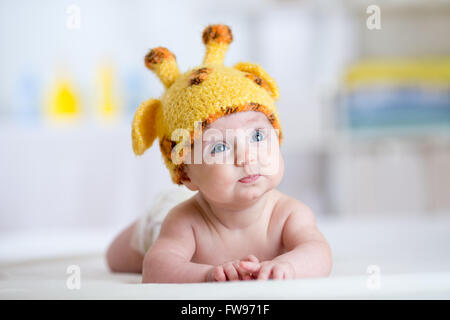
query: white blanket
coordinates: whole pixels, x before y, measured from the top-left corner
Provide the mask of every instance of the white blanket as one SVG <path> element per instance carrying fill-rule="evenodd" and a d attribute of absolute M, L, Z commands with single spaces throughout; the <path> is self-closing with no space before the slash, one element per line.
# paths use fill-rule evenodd
<path fill-rule="evenodd" d="M 259 281 L 188 284 L 141 284 L 140 274 L 113 274 L 108 271 L 104 258 L 104 251 L 114 232 L 64 231 L 31 236 L 7 235 L 0 236 L 0 299 L 278 299 L 450 299 L 450 218 L 435 218 L 430 220 L 419 219 L 411 220 L 322 221 L 319 226 L 331 244 L 334 261 L 333 271 L 329 278 L 304 279 L 284 281 Z"/>

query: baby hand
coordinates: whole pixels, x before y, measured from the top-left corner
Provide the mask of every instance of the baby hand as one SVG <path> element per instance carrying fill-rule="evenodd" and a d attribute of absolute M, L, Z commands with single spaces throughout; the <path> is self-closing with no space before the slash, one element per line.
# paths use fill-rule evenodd
<path fill-rule="evenodd" d="M 240 266 L 240 262 L 249 262 L 259 264 L 259 260 L 253 255 L 249 255 L 241 260 L 236 260 L 229 262 L 227 262 L 212 268 L 208 273 L 206 279 L 207 282 L 217 281 L 222 282 L 227 281 L 248 280 L 252 280 L 252 274 Z"/>
<path fill-rule="evenodd" d="M 240 267 L 244 269 L 248 272 L 252 274 L 255 278 L 259 280 L 276 279 L 294 279 L 295 270 L 291 263 L 287 262 L 276 261 L 272 260 L 273 261 L 266 261 L 258 263 L 251 261 L 240 261 Z"/>

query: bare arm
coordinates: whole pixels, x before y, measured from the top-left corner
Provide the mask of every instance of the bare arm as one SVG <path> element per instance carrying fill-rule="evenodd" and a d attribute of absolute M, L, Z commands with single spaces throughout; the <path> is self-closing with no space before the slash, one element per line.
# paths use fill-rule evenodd
<path fill-rule="evenodd" d="M 282 233 L 282 240 L 287 252 L 277 257 L 270 261 L 266 261 L 259 264 L 251 262 L 241 262 L 241 266 L 247 270 L 258 274 L 257 278 L 263 280 L 270 279 L 285 279 L 309 277 L 324 277 L 330 274 L 332 267 L 332 259 L 330 246 L 322 234 L 317 228 L 314 216 L 310 209 L 304 205 L 298 204 L 286 220 Z"/>
<path fill-rule="evenodd" d="M 195 239 L 190 217 L 185 213 L 173 208 L 164 221 L 161 227 L 160 233 L 158 238 L 145 255 L 143 265 L 143 274 L 142 283 L 177 283 L 200 282 L 206 281 L 207 274 L 213 267 L 212 265 L 200 264 L 190 262 L 195 251 L 196 246 Z"/>
<path fill-rule="evenodd" d="M 284 245 L 288 252 L 275 258 L 274 261 L 290 263 L 294 269 L 294 278 L 311 277 L 321 277 L 330 275 L 332 267 L 332 262 L 331 249 L 326 239 L 317 228 L 316 221 L 312 212 L 308 207 L 302 206 L 291 213 L 286 221 L 283 229 L 282 240 Z"/>

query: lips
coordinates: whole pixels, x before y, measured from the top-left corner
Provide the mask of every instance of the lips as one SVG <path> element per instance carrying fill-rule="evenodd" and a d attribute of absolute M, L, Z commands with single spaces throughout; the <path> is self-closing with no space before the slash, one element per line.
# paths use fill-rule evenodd
<path fill-rule="evenodd" d="M 255 181 L 261 176 L 258 174 L 254 175 L 247 176 L 239 180 L 239 182 L 246 183 L 250 183 Z"/>

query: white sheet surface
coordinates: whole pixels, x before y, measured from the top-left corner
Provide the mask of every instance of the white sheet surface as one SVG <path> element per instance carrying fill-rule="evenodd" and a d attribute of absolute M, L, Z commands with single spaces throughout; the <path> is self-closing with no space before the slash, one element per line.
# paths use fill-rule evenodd
<path fill-rule="evenodd" d="M 419 219 L 331 221 L 322 221 L 318 225 L 331 244 L 334 262 L 333 270 L 330 278 L 304 279 L 285 281 L 185 284 L 140 284 L 140 274 L 112 274 L 107 269 L 103 255 L 107 245 L 117 230 L 93 230 L 89 231 L 67 230 L 20 235 L 16 233 L 0 236 L 0 299 L 189 299 L 405 299 L 450 299 L 450 218 L 437 217 L 429 220 Z M 80 267 L 81 275 L 80 280 L 81 288 L 72 290 L 67 287 L 67 268 L 72 264 Z M 377 276 L 368 272 L 368 268 L 373 264 L 380 272 Z M 379 278 L 379 287 L 373 286 L 374 276 Z"/>

